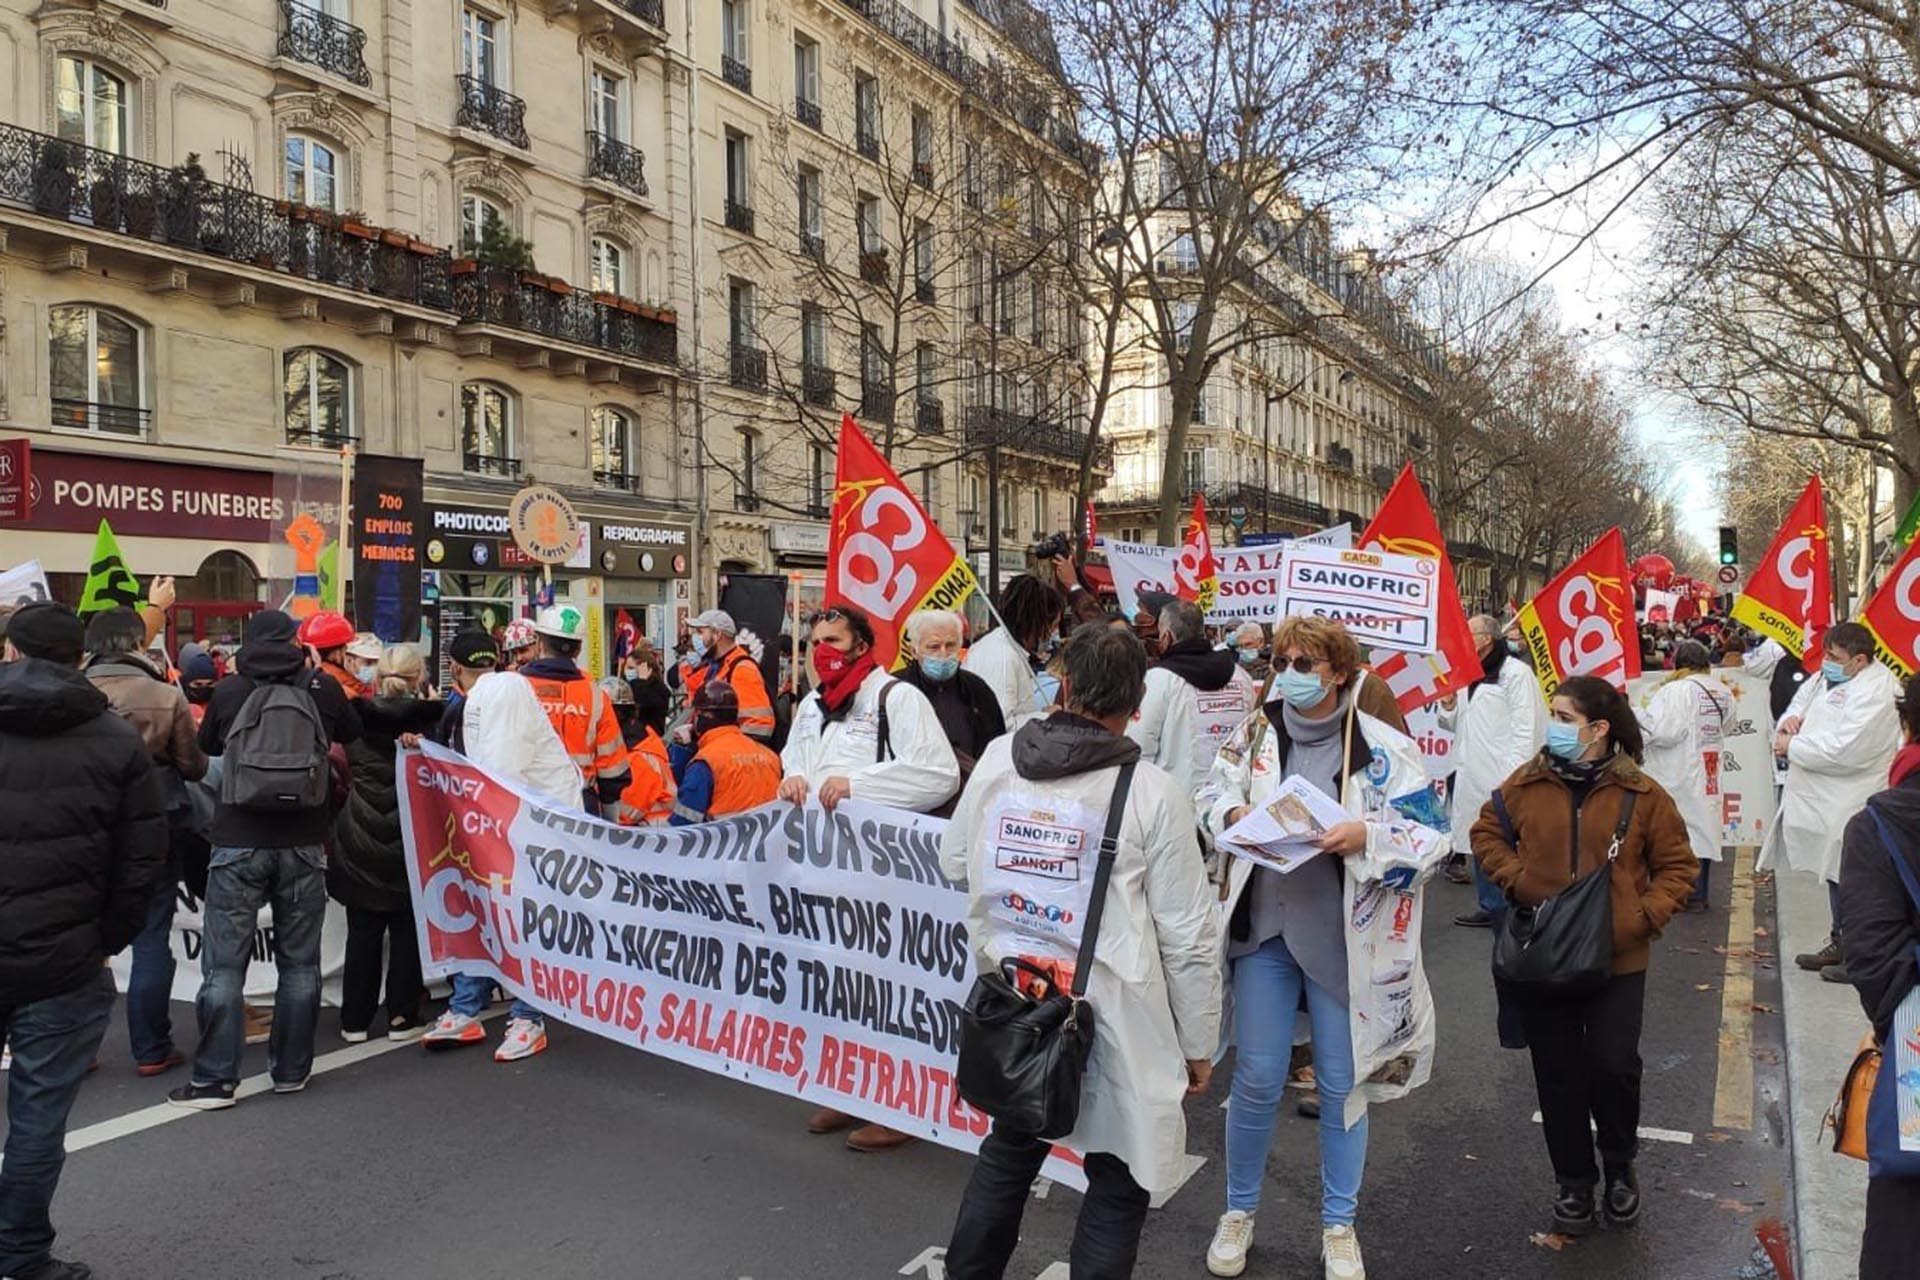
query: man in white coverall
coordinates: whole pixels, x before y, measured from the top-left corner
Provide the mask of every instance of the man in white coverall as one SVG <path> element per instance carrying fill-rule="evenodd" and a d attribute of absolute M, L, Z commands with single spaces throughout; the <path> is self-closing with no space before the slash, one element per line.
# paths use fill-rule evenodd
<path fill-rule="evenodd" d="M 1238 665 L 1234 649 L 1215 649 L 1206 641 L 1203 615 L 1194 603 L 1177 601 L 1162 608 L 1157 618 L 1160 661 L 1147 671 L 1144 699 L 1127 728 L 1127 736 L 1140 746 L 1142 757 L 1165 770 L 1190 797 L 1210 772 L 1216 750 L 1251 712 L 1257 692 L 1253 680 Z"/>
<path fill-rule="evenodd" d="M 1503 893 L 1483 876 L 1472 856 L 1467 834 L 1496 787 L 1542 749 L 1548 710 L 1537 678 L 1527 663 L 1513 656 L 1504 643 L 1497 619 L 1484 614 L 1471 617 L 1469 624 L 1483 675 L 1472 683 L 1451 712 L 1442 709 L 1443 725 L 1451 714 L 1455 729 L 1455 773 L 1451 809 L 1451 838 L 1454 851 L 1468 856 L 1478 903 L 1475 911 L 1455 918 L 1455 924 L 1472 928 L 1491 928 L 1504 902 Z"/>

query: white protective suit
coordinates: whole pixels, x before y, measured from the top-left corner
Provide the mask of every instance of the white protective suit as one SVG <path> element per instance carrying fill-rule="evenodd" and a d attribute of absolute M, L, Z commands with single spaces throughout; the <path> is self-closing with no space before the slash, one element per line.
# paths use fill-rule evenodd
<path fill-rule="evenodd" d="M 509 672 L 492 672 L 482 675 L 465 697 L 462 709 L 464 745 L 470 761 L 520 784 L 560 809 L 577 810 L 583 808 L 583 777 L 526 679 Z"/>
<path fill-rule="evenodd" d="M 1687 826 L 1690 844 L 1697 859 L 1721 861 L 1724 826 L 1716 786 L 1710 793 L 1707 755 L 1713 755 L 1716 780 L 1726 721 L 1734 709 L 1734 693 L 1710 673 L 1688 672 L 1667 680 L 1653 691 L 1638 716 L 1645 740 L 1644 770 L 1672 796 Z"/>
<path fill-rule="evenodd" d="M 1367 824 L 1367 849 L 1345 857 L 1343 884 L 1348 921 L 1346 945 L 1351 1034 L 1356 1084 L 1348 1100 L 1344 1124 L 1351 1129 L 1371 1102 L 1396 1099 L 1425 1083 L 1431 1074 L 1436 1038 L 1436 1016 L 1421 957 L 1422 884 L 1448 853 L 1442 807 L 1431 786 L 1418 745 L 1408 736 L 1363 712 L 1353 711 L 1350 758 L 1362 766 L 1348 770 L 1341 800 L 1348 813 Z M 1277 736 L 1261 707 L 1235 732 L 1217 756 L 1204 791 L 1209 798 L 1202 824 L 1216 842 L 1227 829 L 1229 810 L 1269 799 L 1285 776 Z M 1223 933 L 1229 933 L 1233 915 L 1255 866 L 1243 858 L 1230 857 L 1220 907 Z M 1249 752 L 1257 731 L 1258 754 Z"/>
<path fill-rule="evenodd" d="M 1096 1040 L 1084 1080 L 1078 1125 L 1061 1143 L 1078 1152 L 1106 1152 L 1125 1160 L 1132 1177 L 1151 1193 L 1172 1190 L 1186 1177 L 1185 1060 L 1212 1058 L 1217 1044 L 1223 996 L 1221 946 L 1214 901 L 1193 843 L 1194 815 L 1187 797 L 1164 772 L 1144 761 L 1138 765 L 1126 803 L 1086 995 L 1095 1012 Z M 1028 781 L 1014 769 L 1014 737 L 1005 735 L 988 744 L 942 840 L 942 866 L 949 879 L 969 885 L 969 930 L 982 972 L 1009 954 L 1067 960 L 1076 955 L 1110 800 L 1118 771 L 1113 765 L 1063 777 Z M 1047 856 L 1033 856 L 1035 831 L 1046 839 Z M 1048 907 L 1056 905 L 1073 916 L 1050 924 Z M 1016 914 L 1009 901 L 1042 909 Z"/>
<path fill-rule="evenodd" d="M 1787 777 L 1773 823 L 1764 837 L 1756 869 L 1772 868 L 1783 855 L 1788 866 L 1797 871 L 1816 873 L 1829 882 L 1838 882 L 1843 829 L 1871 795 L 1885 788 L 1888 771 L 1900 743 L 1896 677 L 1882 664 L 1871 661 L 1860 673 L 1842 684 L 1830 685 L 1817 675 L 1803 683 L 1784 717 L 1802 716 L 1802 729 L 1789 740 Z"/>
<path fill-rule="evenodd" d="M 1454 752 L 1455 770 L 1451 800 L 1451 839 L 1453 851 L 1471 854 L 1468 833 L 1497 786 L 1540 751 L 1544 740 L 1548 709 L 1538 680 L 1524 660 L 1507 653 L 1492 676 L 1470 686 L 1452 712 L 1440 711 L 1443 725 L 1451 718 L 1455 733 Z"/>
<path fill-rule="evenodd" d="M 964 668 L 983 678 L 993 691 L 1000 706 L 1009 735 L 1047 711 L 1041 704 L 1039 687 L 1029 654 L 1005 626 L 1001 626 L 971 646 L 963 663 Z"/>
<path fill-rule="evenodd" d="M 804 699 L 797 708 L 782 756 L 783 775 L 805 777 L 813 794 L 832 776 L 848 777 L 852 795 L 864 801 L 922 813 L 943 804 L 959 788 L 960 776 L 956 757 L 931 705 L 918 689 L 876 669 L 862 681 L 849 712 L 839 720 L 827 722 L 817 691 Z M 886 704 L 888 739 L 884 761 L 879 736 L 880 689 L 891 683 Z"/>
<path fill-rule="evenodd" d="M 1258 690 L 1250 676 L 1236 665 L 1227 684 L 1218 690 L 1204 692 L 1170 669 L 1157 666 L 1148 670 L 1142 707 L 1128 726 L 1127 736 L 1140 745 L 1143 757 L 1167 772 L 1188 796 L 1193 796 L 1208 774 L 1219 747 L 1251 712 Z"/>

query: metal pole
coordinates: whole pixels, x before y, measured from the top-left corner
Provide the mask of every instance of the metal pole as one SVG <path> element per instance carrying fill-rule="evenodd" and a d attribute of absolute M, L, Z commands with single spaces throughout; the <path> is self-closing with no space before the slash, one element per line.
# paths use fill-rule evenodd
<path fill-rule="evenodd" d="M 1262 534 L 1270 534 L 1270 492 L 1271 415 L 1274 399 L 1269 393 L 1265 398 L 1265 411 L 1263 418 L 1262 489 Z"/>
<path fill-rule="evenodd" d="M 337 612 L 345 614 L 347 581 L 352 575 L 352 522 L 350 514 L 352 481 L 355 453 L 351 444 L 342 447 L 340 454 L 340 488 L 338 512 L 340 524 L 336 555 L 333 609 Z"/>
<path fill-rule="evenodd" d="M 988 477 L 988 517 L 989 521 L 988 542 L 988 576 L 987 593 L 990 598 L 1000 589 L 1000 530 L 1001 526 L 1000 493 L 1000 451 L 996 435 L 994 443 L 987 449 Z"/>

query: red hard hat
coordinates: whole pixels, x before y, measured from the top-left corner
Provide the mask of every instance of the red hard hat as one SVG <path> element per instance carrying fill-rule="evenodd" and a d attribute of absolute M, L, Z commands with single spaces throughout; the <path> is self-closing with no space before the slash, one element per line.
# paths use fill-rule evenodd
<path fill-rule="evenodd" d="M 345 646 L 353 640 L 356 634 L 353 625 L 341 613 L 330 611 L 319 611 L 302 622 L 296 634 L 298 643 L 323 651 Z"/>

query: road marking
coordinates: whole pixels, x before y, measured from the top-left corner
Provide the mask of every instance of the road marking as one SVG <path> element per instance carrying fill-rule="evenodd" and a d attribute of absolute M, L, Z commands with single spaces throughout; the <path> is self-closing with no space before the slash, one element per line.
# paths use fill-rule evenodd
<path fill-rule="evenodd" d="M 1663 1128 L 1643 1126 L 1637 1129 L 1638 1136 L 1645 1140 L 1665 1142 L 1681 1145 L 1694 1145 L 1695 1136 L 1689 1132 Z M 1538 1124 L 1543 1122 L 1542 1113 L 1536 1110 L 1531 1117 L 1532 1122 Z M 1590 1120 L 1590 1128 L 1597 1133 L 1597 1127 Z"/>
<path fill-rule="evenodd" d="M 1753 847 L 1741 846 L 1735 849 L 1726 950 L 1713 1122 L 1716 1128 L 1744 1130 L 1752 1128 L 1754 1085 L 1752 1047 L 1753 997 L 1754 906 Z"/>
<path fill-rule="evenodd" d="M 938 1246 L 932 1246 L 923 1250 L 896 1273 L 901 1276 L 924 1276 L 926 1280 L 945 1280 L 946 1273 L 944 1262 L 946 1248 Z M 1070 1280 L 1071 1272 L 1068 1262 L 1056 1261 L 1047 1266 L 1034 1280 Z"/>
<path fill-rule="evenodd" d="M 1177 1182 L 1169 1189 L 1154 1195 L 1149 1203 L 1152 1209 L 1162 1209 L 1193 1177 L 1206 1163 L 1206 1158 L 1187 1153 L 1184 1158 L 1186 1163 L 1184 1171 Z"/>

